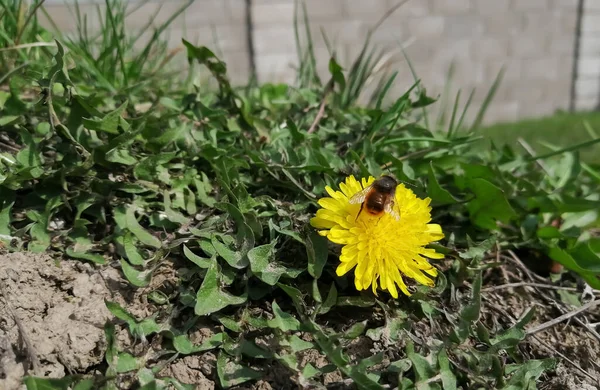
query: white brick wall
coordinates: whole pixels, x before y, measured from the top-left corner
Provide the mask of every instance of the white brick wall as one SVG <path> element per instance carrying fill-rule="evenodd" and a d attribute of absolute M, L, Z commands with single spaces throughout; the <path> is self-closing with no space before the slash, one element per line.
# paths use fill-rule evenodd
<path fill-rule="evenodd" d="M 506 67 L 505 77 L 487 121 L 506 120 L 551 113 L 556 110 L 569 108 L 575 48 L 578 0 L 410 0 L 389 16 L 373 35 L 372 43 L 394 55 L 387 66 L 399 72 L 391 97 L 398 96 L 412 83 L 412 76 L 398 47 L 409 42 L 407 53 L 429 93 L 435 95 L 443 91 L 449 65 L 455 62 L 456 68 L 452 94 L 461 87 L 464 102 L 472 86 L 477 89 L 473 104 L 477 108 L 502 65 Z M 246 0 L 197 0 L 174 24 L 169 39 L 172 45 L 179 45 L 181 35 L 213 48 L 217 45 L 228 65 L 234 82 L 243 83 L 249 75 L 249 59 L 246 34 L 250 30 L 253 35 L 256 69 L 260 81 L 294 82 L 298 62 L 293 24 L 294 14 L 294 0 L 252 0 L 252 29 L 246 27 Z M 336 50 L 342 67 L 348 68 L 360 50 L 369 29 L 400 0 L 305 0 L 319 67 L 323 79 L 327 79 L 328 52 L 321 35 L 323 29 Z M 575 106 L 583 108 L 596 107 L 600 101 L 600 0 L 584 0 L 575 89 Z M 165 20 L 184 0 L 153 1 L 142 6 L 130 20 L 132 28 L 143 26 L 162 2 L 162 8 L 158 21 Z M 74 30 L 73 20 L 60 0 L 48 0 L 44 6 L 63 30 Z M 94 4 L 82 4 L 83 11 L 92 15 L 95 11 Z M 90 16 L 87 20 L 96 24 L 96 17 Z M 305 41 L 302 25 L 300 41 Z"/>
<path fill-rule="evenodd" d="M 579 56 L 576 73 L 575 98 L 574 104 L 576 109 L 586 110 L 600 107 L 600 1 L 596 0 L 583 0 L 583 14 L 581 24 L 581 35 L 579 43 Z"/>

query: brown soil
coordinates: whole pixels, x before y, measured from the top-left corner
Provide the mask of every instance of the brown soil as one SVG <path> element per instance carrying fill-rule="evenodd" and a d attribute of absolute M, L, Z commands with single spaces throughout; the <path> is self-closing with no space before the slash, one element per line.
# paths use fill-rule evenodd
<path fill-rule="evenodd" d="M 121 276 L 119 270 L 108 266 L 98 269 L 87 263 L 69 260 L 57 261 L 46 255 L 21 253 L 0 255 L 0 372 L 0 390 L 22 389 L 21 380 L 25 374 L 58 378 L 68 374 L 101 373 L 105 371 L 104 358 L 106 343 L 104 333 L 105 322 L 114 318 L 106 308 L 104 299 L 116 301 L 138 318 L 156 315 L 160 318 L 164 309 L 146 300 L 147 289 L 133 289 Z M 566 356 L 572 363 L 562 359 L 554 372 L 543 376 L 538 388 L 547 390 L 568 389 L 598 389 L 598 384 L 588 376 L 599 377 L 600 341 L 573 319 L 535 334 L 520 345 L 519 350 L 526 359 Z M 502 289 L 484 293 L 481 321 L 490 329 L 512 326 L 515 319 L 533 305 L 538 307 L 534 320 L 527 328 L 540 324 L 563 314 L 566 308 L 556 291 L 542 291 L 528 287 Z M 220 388 L 216 383 L 216 350 L 188 356 L 182 356 L 165 365 L 158 376 L 170 376 L 184 383 L 195 384 L 197 389 L 210 390 Z M 384 352 L 384 358 L 377 368 L 384 368 L 390 361 L 398 360 L 403 341 L 389 342 L 385 337 L 374 341 L 364 335 L 346 343 L 346 351 L 351 361 L 355 363 L 378 352 Z M 295 389 L 300 387 L 291 379 L 292 373 L 281 365 L 267 360 L 255 362 L 264 374 L 261 380 L 246 383 L 234 389 L 243 390 Z M 119 347 L 137 356 L 158 356 L 157 352 L 161 351 L 161 337 L 157 336 L 145 343 L 132 339 L 125 327 L 117 326 Z M 151 287 L 167 291 L 177 285 L 177 271 L 171 263 L 166 263 L 156 273 Z M 439 323 L 432 329 L 430 320 L 411 323 L 412 336 L 425 341 L 446 331 Z M 498 269 L 484 279 L 484 285 L 493 286 L 527 278 L 512 268 L 507 281 L 506 270 Z M 298 353 L 299 366 L 303 367 L 308 363 L 318 368 L 328 365 L 327 359 L 315 349 Z M 336 369 L 322 376 L 319 381 L 331 389 L 353 388 Z M 223 329 L 217 327 L 199 324 L 190 334 L 191 341 L 198 343 Z M 593 311 L 577 317 L 581 321 L 600 322 L 600 310 L 597 306 Z M 348 320 L 328 322 L 334 329 L 352 325 Z M 156 360 L 164 361 L 165 357 L 157 357 Z M 581 368 L 587 375 L 579 371 L 576 366 Z"/>

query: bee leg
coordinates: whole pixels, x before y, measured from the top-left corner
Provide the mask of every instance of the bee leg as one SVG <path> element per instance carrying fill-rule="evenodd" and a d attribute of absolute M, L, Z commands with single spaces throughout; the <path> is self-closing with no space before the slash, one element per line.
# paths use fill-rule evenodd
<path fill-rule="evenodd" d="M 359 211 L 355 219 L 355 223 L 356 222 L 362 211 L 364 206 L 364 201 L 362 204 L 361 202 L 361 206 Z"/>

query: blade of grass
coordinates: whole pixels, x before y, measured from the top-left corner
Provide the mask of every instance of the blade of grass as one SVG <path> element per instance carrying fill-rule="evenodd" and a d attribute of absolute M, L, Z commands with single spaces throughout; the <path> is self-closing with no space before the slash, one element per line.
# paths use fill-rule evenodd
<path fill-rule="evenodd" d="M 469 96 L 461 114 L 461 116 L 455 128 L 455 131 L 458 135 L 458 132 L 461 128 L 466 116 L 466 114 L 469 108 L 473 98 L 474 97 L 475 89 L 472 89 L 472 90 Z"/>
<path fill-rule="evenodd" d="M 584 162 L 580 161 L 580 164 L 583 169 L 598 181 L 600 182 L 600 172 L 599 172 L 593 168 L 588 164 Z M 558 151 L 559 147 L 557 146 L 544 141 L 539 141 L 540 144 L 554 151 Z"/>
<path fill-rule="evenodd" d="M 482 105 L 479 110 L 473 123 L 470 130 L 473 131 L 478 128 L 481 124 L 483 120 L 485 114 L 503 78 L 505 70 L 504 65 L 497 75 L 491 87 L 486 96 Z"/>
<path fill-rule="evenodd" d="M 377 94 L 378 96 L 375 108 L 379 110 L 381 108 L 383 100 L 389 91 L 389 90 L 393 84 L 394 81 L 398 74 L 398 71 L 395 71 L 388 79 L 386 83 L 380 92 Z"/>
<path fill-rule="evenodd" d="M 600 143 L 600 138 L 595 139 L 584 142 L 553 151 L 553 152 L 548 153 L 537 156 L 532 156 L 525 160 L 527 161 L 532 161 L 549 158 L 566 152 L 573 151 L 591 146 L 595 144 Z"/>
<path fill-rule="evenodd" d="M 446 115 L 447 106 L 449 99 L 450 90 L 452 85 L 452 81 L 455 71 L 455 63 L 456 62 L 452 61 L 448 69 L 447 73 L 446 82 L 444 87 L 444 91 L 442 92 L 440 102 L 440 106 L 438 116 L 436 123 L 436 130 L 441 129 L 444 123 Z"/>
<path fill-rule="evenodd" d="M 461 90 L 459 89 L 457 93 L 453 107 L 451 118 L 447 135 L 447 138 L 450 139 L 453 137 L 455 128 L 455 123 L 457 111 L 460 100 Z"/>
<path fill-rule="evenodd" d="M 587 120 L 584 120 L 583 123 L 585 129 L 588 133 L 592 139 L 594 139 L 599 138 L 599 137 L 595 131 L 591 126 Z"/>
<path fill-rule="evenodd" d="M 420 80 L 419 79 L 415 69 L 407 54 L 403 45 L 399 43 L 399 46 L 406 61 L 414 81 L 416 82 Z M 426 107 L 422 107 L 423 117 L 424 123 L 426 128 L 430 128 L 429 123 L 429 115 Z M 420 93 L 424 90 L 423 89 L 419 81 L 417 88 L 417 92 Z"/>

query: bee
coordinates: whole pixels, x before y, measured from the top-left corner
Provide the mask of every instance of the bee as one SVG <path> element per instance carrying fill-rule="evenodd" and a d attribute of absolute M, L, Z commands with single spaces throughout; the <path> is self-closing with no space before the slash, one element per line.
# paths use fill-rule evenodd
<path fill-rule="evenodd" d="M 374 216 L 380 216 L 385 212 L 399 221 L 401 216 L 393 209 L 395 196 L 396 187 L 398 186 L 398 181 L 390 175 L 384 175 L 377 179 L 370 185 L 352 196 L 349 201 L 350 204 L 356 204 L 361 203 L 361 206 L 356 218 L 357 220 L 364 208 L 370 214 Z"/>

